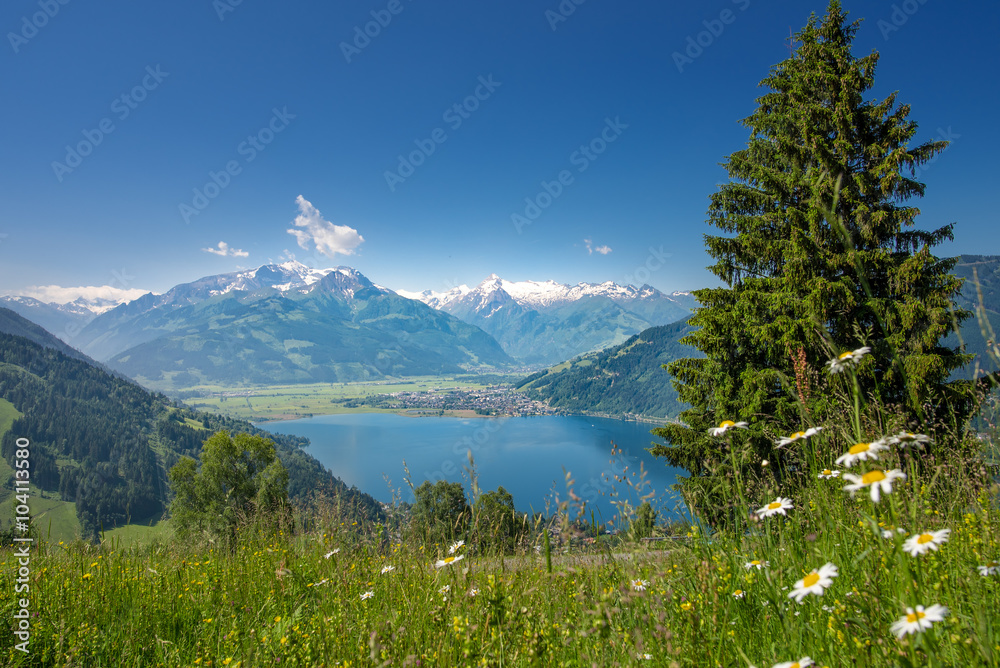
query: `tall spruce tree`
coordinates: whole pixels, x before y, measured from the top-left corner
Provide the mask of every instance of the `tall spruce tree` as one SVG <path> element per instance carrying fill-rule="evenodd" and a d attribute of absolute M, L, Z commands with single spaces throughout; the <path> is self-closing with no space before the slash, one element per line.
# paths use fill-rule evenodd
<path fill-rule="evenodd" d="M 924 194 L 924 185 L 915 180 L 915 169 L 945 149 L 948 142 L 931 141 L 910 147 L 918 127 L 894 92 L 882 101 L 867 101 L 863 95 L 873 87 L 878 52 L 856 59 L 850 48 L 860 22 L 849 23 L 839 1 L 832 1 L 822 21 L 814 15 L 795 38 L 792 56 L 771 69 L 755 112 L 742 122 L 751 130 L 747 147 L 730 155 L 724 165 L 731 179 L 711 196 L 707 221 L 726 235 L 705 235 L 707 250 L 724 287 L 695 291 L 701 306 L 690 321 L 698 329 L 681 341 L 705 352 L 704 359 L 681 359 L 667 366 L 681 399 L 691 406 L 676 423 L 654 431 L 673 446 L 652 448 L 653 453 L 690 472 L 680 487 L 708 520 L 719 521 L 733 511 L 733 466 L 759 475 L 762 460 L 787 464 L 775 468 L 785 476 L 781 487 L 794 486 L 795 452 L 775 448 L 775 439 L 808 426 L 829 408 L 830 393 L 817 391 L 820 377 L 808 374 L 839 353 L 866 345 L 872 348 L 857 374 L 862 396 L 876 395 L 925 428 L 928 420 L 947 420 L 957 432 L 973 408 L 969 383 L 948 383 L 949 375 L 969 359 L 958 350 L 941 346 L 942 337 L 970 314 L 952 306 L 962 282 L 950 273 L 956 260 L 937 258 L 930 249 L 952 238 L 952 223 L 930 232 L 910 229 L 920 210 L 904 202 Z M 746 457 L 737 462 L 707 430 L 726 420 L 746 420 L 751 426 L 737 435 Z"/>

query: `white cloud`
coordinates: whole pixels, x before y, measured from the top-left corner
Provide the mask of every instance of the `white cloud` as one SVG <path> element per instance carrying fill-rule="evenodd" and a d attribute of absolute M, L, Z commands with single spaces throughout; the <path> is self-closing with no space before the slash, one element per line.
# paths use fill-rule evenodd
<path fill-rule="evenodd" d="M 595 247 L 592 244 L 592 240 L 588 239 L 585 239 L 584 242 L 589 255 L 596 251 L 602 255 L 606 255 L 612 252 L 612 248 L 606 245 L 603 245 Z"/>
<path fill-rule="evenodd" d="M 148 290 L 138 289 L 124 289 L 111 286 L 92 286 L 64 287 L 56 285 L 30 286 L 20 291 L 19 295 L 34 298 L 47 303 L 66 304 L 80 298 L 88 301 L 99 300 L 111 300 L 119 302 L 126 302 L 131 301 L 148 293 Z"/>
<path fill-rule="evenodd" d="M 348 226 L 335 225 L 324 219 L 318 210 L 308 201 L 299 195 L 296 200 L 301 213 L 295 219 L 294 223 L 297 229 L 288 229 L 287 232 L 295 236 L 300 247 L 309 251 L 309 243 L 312 242 L 318 252 L 332 258 L 337 254 L 352 255 L 357 247 L 364 241 L 363 237 L 354 229 Z"/>
<path fill-rule="evenodd" d="M 202 248 L 203 251 L 224 257 L 248 257 L 249 253 L 243 250 L 230 248 L 226 242 L 220 241 L 218 244 L 217 248 Z"/>

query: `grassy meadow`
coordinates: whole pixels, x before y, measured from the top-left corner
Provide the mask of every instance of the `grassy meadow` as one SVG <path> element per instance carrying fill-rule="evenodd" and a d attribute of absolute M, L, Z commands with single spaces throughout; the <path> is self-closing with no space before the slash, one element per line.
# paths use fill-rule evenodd
<path fill-rule="evenodd" d="M 102 544 L 41 542 L 30 556 L 31 654 L 19 652 L 9 626 L 0 631 L 0 657 L 9 666 L 604 666 L 623 665 L 704 666 L 839 666 L 996 665 L 1000 654 L 1000 535 L 995 484 L 974 493 L 968 481 L 983 473 L 958 464 L 920 468 L 925 451 L 906 441 L 882 451 L 865 478 L 878 478 L 874 471 L 906 470 L 906 478 L 882 480 L 878 503 L 867 486 L 853 495 L 844 490 L 848 469 L 833 477 L 835 457 L 846 448 L 830 435 L 798 439 L 815 464 L 808 489 L 785 501 L 776 487 L 747 503 L 746 530 L 710 533 L 692 524 L 679 538 L 652 543 L 631 542 L 625 532 L 582 546 L 569 521 L 582 510 L 563 503 L 551 526 L 514 555 L 500 555 L 467 543 L 456 548 L 449 563 L 449 545 L 424 546 L 407 532 L 353 524 L 328 507 L 298 518 L 298 531 L 269 536 L 246 530 L 235 547 L 172 542 L 167 527 L 156 527 L 141 540 L 107 536 Z M 9 550 L 0 555 L 0 605 L 7 620 L 14 614 L 16 559 Z M 617 526 L 627 530 L 627 508 Z"/>

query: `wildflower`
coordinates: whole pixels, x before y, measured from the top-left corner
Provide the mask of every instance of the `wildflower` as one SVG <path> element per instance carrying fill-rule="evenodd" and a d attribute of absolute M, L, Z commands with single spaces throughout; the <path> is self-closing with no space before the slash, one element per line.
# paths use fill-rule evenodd
<path fill-rule="evenodd" d="M 765 561 L 763 562 L 759 560 L 752 560 L 745 563 L 745 567 L 748 571 L 752 568 L 756 568 L 760 570 L 769 565 L 769 562 Z"/>
<path fill-rule="evenodd" d="M 634 591 L 645 591 L 650 582 L 640 579 L 636 579 L 631 581 L 631 585 Z"/>
<path fill-rule="evenodd" d="M 935 603 L 927 608 L 919 604 L 916 609 L 907 607 L 905 612 L 908 613 L 890 626 L 892 632 L 900 639 L 909 634 L 923 631 L 931 627 L 932 623 L 942 621 L 948 613 L 948 608 Z"/>
<path fill-rule="evenodd" d="M 335 549 L 325 554 L 324 557 L 325 559 L 329 559 L 340 551 L 340 548 L 335 548 Z"/>
<path fill-rule="evenodd" d="M 802 579 L 795 583 L 794 589 L 788 594 L 788 598 L 795 598 L 797 603 L 801 603 L 804 598 L 809 594 L 822 595 L 825 589 L 832 586 L 832 579 L 838 575 L 838 567 L 833 564 L 828 562 L 818 570 L 814 570 Z"/>
<path fill-rule="evenodd" d="M 856 364 L 867 354 L 871 351 L 870 347 L 865 346 L 855 350 L 842 353 L 836 358 L 827 362 L 830 368 L 829 371 L 831 374 L 838 373 Z"/>
<path fill-rule="evenodd" d="M 386 574 L 396 569 L 395 568 L 395 567 L 391 565 L 385 565 L 381 570 L 381 574 Z"/>
<path fill-rule="evenodd" d="M 644 660 L 650 660 L 654 657 L 651 654 L 647 653 L 640 653 L 642 654 L 637 654 L 637 658 Z"/>
<path fill-rule="evenodd" d="M 450 554 L 454 554 L 465 545 L 465 540 L 460 540 L 450 545 L 448 553 Z"/>
<path fill-rule="evenodd" d="M 813 665 L 813 660 L 807 656 L 801 658 L 797 661 L 791 662 L 785 662 L 774 664 L 773 668 L 804 668 Z"/>
<path fill-rule="evenodd" d="M 824 469 L 818 476 L 819 479 L 824 479 L 835 478 L 840 476 L 840 471 L 836 470 Z"/>
<path fill-rule="evenodd" d="M 903 549 L 911 555 L 915 557 L 931 550 L 937 550 L 940 545 L 947 541 L 950 533 L 950 529 L 943 529 L 932 533 L 923 533 L 912 536 L 904 542 Z"/>
<path fill-rule="evenodd" d="M 474 597 L 479 594 L 479 589 L 475 588 L 469 589 L 468 596 L 473 597 Z"/>
<path fill-rule="evenodd" d="M 375 595 L 373 591 L 366 591 L 360 595 L 361 600 L 366 600 L 371 598 Z"/>
<path fill-rule="evenodd" d="M 1000 562 L 996 561 L 992 561 L 982 566 L 978 566 L 979 574 L 984 577 L 1000 573 Z"/>
<path fill-rule="evenodd" d="M 888 444 L 893 445 L 897 445 L 901 447 L 912 445 L 916 447 L 921 447 L 930 441 L 929 436 L 922 434 L 914 434 L 905 431 L 885 439 Z"/>
<path fill-rule="evenodd" d="M 765 459 L 763 461 L 762 459 L 761 465 L 762 467 L 766 467 L 769 465 L 769 461 Z"/>
<path fill-rule="evenodd" d="M 708 433 L 713 436 L 722 436 L 728 430 L 732 428 L 748 428 L 748 423 L 744 421 L 736 422 L 729 420 L 725 420 L 717 427 L 708 429 Z"/>
<path fill-rule="evenodd" d="M 464 559 L 464 555 L 460 555 L 456 556 L 449 556 L 439 560 L 435 564 L 435 568 L 441 568 L 452 564 L 463 559 Z"/>
<path fill-rule="evenodd" d="M 798 431 L 787 437 L 783 437 L 777 441 L 777 447 L 781 447 L 810 437 L 818 433 L 822 430 L 822 427 L 812 427 L 802 431 Z"/>
<path fill-rule="evenodd" d="M 787 515 L 786 510 L 794 508 L 790 499 L 779 497 L 776 500 L 761 508 L 756 511 L 756 514 L 765 518 L 775 514 Z"/>
<path fill-rule="evenodd" d="M 869 443 L 857 443 L 848 450 L 848 452 L 842 455 L 835 460 L 835 464 L 842 464 L 848 467 L 852 467 L 857 462 L 872 459 L 878 459 L 878 452 L 888 449 L 886 445 L 880 441 L 876 441 Z"/>
<path fill-rule="evenodd" d="M 893 531 L 888 529 L 884 529 L 881 533 L 882 537 L 886 539 L 891 539 L 893 536 Z M 902 528 L 897 528 L 894 532 L 901 534 L 905 534 L 906 530 Z"/>
<path fill-rule="evenodd" d="M 862 476 L 857 476 L 850 474 L 844 474 L 844 478 L 853 483 L 844 487 L 844 491 L 849 491 L 853 497 L 854 493 L 864 487 L 869 487 L 872 500 L 876 503 L 880 500 L 880 493 L 892 493 L 892 482 L 897 479 L 905 479 L 906 475 L 901 470 L 897 469 L 886 471 L 876 469 L 866 473 Z"/>
<path fill-rule="evenodd" d="M 693 608 L 693 604 L 690 602 L 686 601 L 680 604 L 681 609 L 685 611 L 689 611 Z"/>
<path fill-rule="evenodd" d="M 733 594 L 734 598 L 738 599 L 742 599 L 745 597 L 745 593 L 742 589 L 738 589 L 733 592 Z"/>
<path fill-rule="evenodd" d="M 439 593 L 443 595 L 444 595 L 450 592 L 450 585 L 444 585 L 439 589 Z"/>

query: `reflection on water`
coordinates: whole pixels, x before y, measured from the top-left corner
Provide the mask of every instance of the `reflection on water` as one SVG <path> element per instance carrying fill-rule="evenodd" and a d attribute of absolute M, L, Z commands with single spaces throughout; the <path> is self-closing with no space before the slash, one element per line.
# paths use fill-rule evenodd
<path fill-rule="evenodd" d="M 651 501 L 663 515 L 679 515 L 679 497 L 668 488 L 675 483 L 679 469 L 670 468 L 644 450 L 657 440 L 648 431 L 656 425 L 582 416 L 544 416 L 486 419 L 470 419 L 439 417 L 406 417 L 382 412 L 326 416 L 260 425 L 272 431 L 310 438 L 308 451 L 344 481 L 387 503 L 393 498 L 385 476 L 405 501 L 413 501 L 412 493 L 404 481 L 404 458 L 416 487 L 426 480 L 462 481 L 469 495 L 468 455 L 471 451 L 482 491 L 504 486 L 513 496 L 518 510 L 526 512 L 551 510 L 557 494 L 560 500 L 567 500 L 566 473 L 574 480 L 573 492 L 585 502 L 606 521 L 616 513 L 612 500 L 628 498 L 636 506 L 640 496 L 615 479 L 628 479 L 638 484 L 641 463 L 646 473 L 642 494 L 655 493 Z M 622 450 L 612 458 L 613 444 Z"/>

